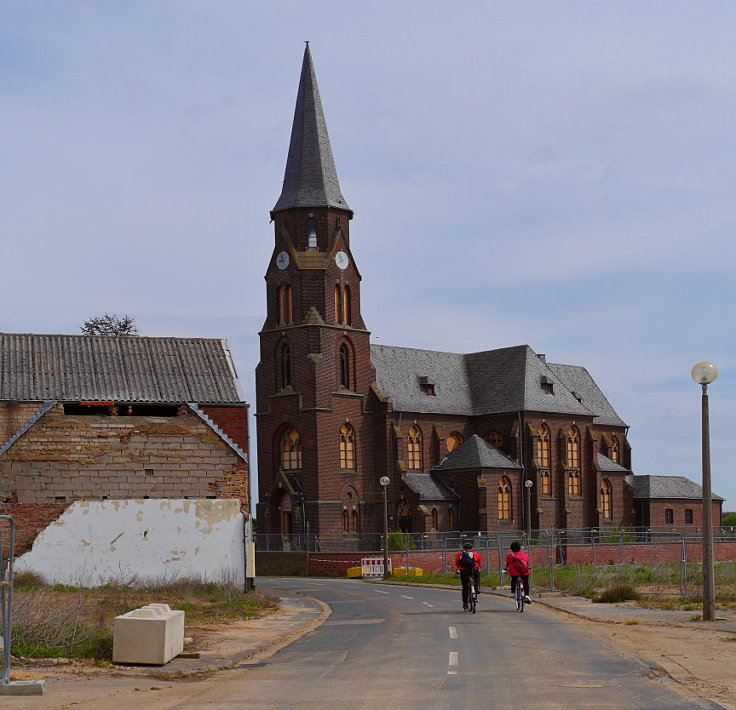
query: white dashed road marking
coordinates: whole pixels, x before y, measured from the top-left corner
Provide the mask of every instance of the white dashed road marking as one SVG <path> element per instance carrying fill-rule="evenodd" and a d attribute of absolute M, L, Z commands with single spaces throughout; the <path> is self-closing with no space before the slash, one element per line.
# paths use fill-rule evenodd
<path fill-rule="evenodd" d="M 407 599 L 413 599 L 413 597 L 405 595 L 402 594 L 401 597 Z"/>
<path fill-rule="evenodd" d="M 458 660 L 458 652 L 452 650 L 449 654 L 449 663 L 448 674 L 457 674 Z"/>
<path fill-rule="evenodd" d="M 380 590 L 374 590 L 376 589 L 372 590 L 377 593 L 385 594 L 389 594 L 389 592 Z"/>
<path fill-rule="evenodd" d="M 457 631 L 455 627 L 449 627 L 449 632 L 450 638 L 454 640 L 458 638 Z"/>
<path fill-rule="evenodd" d="M 421 602 L 425 605 L 431 608 L 434 608 L 434 605 L 430 604 L 426 602 Z"/>

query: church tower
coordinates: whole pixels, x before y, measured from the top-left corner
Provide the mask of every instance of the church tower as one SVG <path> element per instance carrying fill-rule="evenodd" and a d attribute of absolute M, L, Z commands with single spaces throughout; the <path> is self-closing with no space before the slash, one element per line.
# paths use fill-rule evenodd
<path fill-rule="evenodd" d="M 354 535 L 373 526 L 373 505 L 365 506 L 367 491 L 374 488 L 372 458 L 372 421 L 365 408 L 372 380 L 369 337 L 360 310 L 360 276 L 350 249 L 350 223 L 353 213 L 342 194 L 335 167 L 309 44 L 305 49 L 282 191 L 270 214 L 274 225 L 274 249 L 266 272 L 267 316 L 260 334 L 260 360 L 256 373 L 259 486 L 258 527 L 260 533 L 319 536 Z"/>

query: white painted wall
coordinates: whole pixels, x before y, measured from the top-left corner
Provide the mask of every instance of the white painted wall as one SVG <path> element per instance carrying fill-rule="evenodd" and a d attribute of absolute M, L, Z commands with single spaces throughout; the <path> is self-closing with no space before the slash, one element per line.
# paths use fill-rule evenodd
<path fill-rule="evenodd" d="M 113 581 L 128 585 L 141 581 L 160 581 L 184 578 L 218 581 L 231 581 L 240 585 L 244 584 L 245 568 L 244 518 L 237 499 L 213 500 L 146 499 L 131 500 L 78 501 L 72 504 L 60 518 L 46 528 L 36 539 L 31 550 L 18 558 L 15 563 L 15 572 L 30 571 L 43 575 L 47 582 L 89 587 Z"/>

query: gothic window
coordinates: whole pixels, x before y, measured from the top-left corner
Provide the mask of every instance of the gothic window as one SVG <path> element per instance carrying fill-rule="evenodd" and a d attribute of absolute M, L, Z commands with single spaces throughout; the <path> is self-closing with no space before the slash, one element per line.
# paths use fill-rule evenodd
<path fill-rule="evenodd" d="M 340 383 L 340 387 L 346 389 L 350 389 L 350 355 L 348 347 L 344 342 L 340 347 L 339 352 Z"/>
<path fill-rule="evenodd" d="M 358 520 L 358 513 L 354 508 L 351 512 L 351 532 L 358 532 L 359 527 Z"/>
<path fill-rule="evenodd" d="M 342 298 L 341 289 L 339 285 L 334 286 L 334 319 L 336 323 L 341 323 L 343 319 L 342 312 Z"/>
<path fill-rule="evenodd" d="M 412 426 L 409 428 L 408 439 L 408 468 L 411 470 L 422 470 L 422 440 L 420 431 L 416 426 Z"/>
<path fill-rule="evenodd" d="M 512 508 L 511 501 L 511 484 L 507 476 L 503 476 L 499 482 L 498 493 L 498 520 L 512 520 L 511 510 Z"/>
<path fill-rule="evenodd" d="M 540 468 L 550 468 L 550 432 L 548 427 L 546 424 L 542 424 L 538 431 L 538 435 L 536 441 L 536 448 L 535 457 Z"/>
<path fill-rule="evenodd" d="M 291 379 L 291 353 L 289 345 L 286 344 L 281 348 L 279 362 L 281 382 L 280 380 L 281 389 L 289 388 L 292 384 Z"/>
<path fill-rule="evenodd" d="M 311 249 L 317 249 L 317 223 L 315 218 L 309 217 L 307 220 L 307 247 Z"/>
<path fill-rule="evenodd" d="M 493 431 L 486 436 L 486 440 L 492 445 L 496 447 L 502 447 L 504 442 L 502 435 L 497 432 Z"/>
<path fill-rule="evenodd" d="M 462 442 L 462 438 L 460 434 L 454 432 L 449 434 L 447 438 L 447 452 L 450 453 L 459 446 Z"/>
<path fill-rule="evenodd" d="M 570 470 L 568 473 L 568 494 L 571 496 L 581 496 L 581 489 L 580 472 L 576 470 Z"/>
<path fill-rule="evenodd" d="M 543 471 L 540 476 L 540 491 L 542 495 L 550 495 L 551 493 L 550 473 L 547 471 Z"/>
<path fill-rule="evenodd" d="M 612 488 L 608 479 L 603 479 L 601 483 L 600 496 L 600 502 L 599 507 L 603 518 L 609 521 L 612 517 Z"/>
<path fill-rule="evenodd" d="M 355 469 L 355 433 L 353 428 L 350 424 L 346 423 L 341 427 L 340 434 L 340 469 L 351 470 Z"/>
<path fill-rule="evenodd" d="M 293 322 L 292 311 L 292 291 L 290 285 L 283 285 L 278 288 L 278 324 L 289 324 Z"/>
<path fill-rule="evenodd" d="M 438 528 L 438 513 L 436 508 L 433 508 L 431 512 L 431 526 L 432 530 L 437 530 Z"/>
<path fill-rule="evenodd" d="M 342 532 L 349 532 L 350 527 L 350 521 L 349 512 L 345 509 L 343 509 L 342 514 Z"/>
<path fill-rule="evenodd" d="M 455 528 L 455 515 L 452 506 L 448 507 L 448 530 L 453 531 Z"/>
<path fill-rule="evenodd" d="M 349 325 L 351 324 L 351 295 L 349 286 L 344 286 L 342 290 L 342 323 Z"/>
<path fill-rule="evenodd" d="M 567 468 L 580 469 L 580 439 L 578 429 L 573 426 L 567 430 L 566 451 L 566 458 Z"/>
<path fill-rule="evenodd" d="M 609 450 L 609 458 L 613 461 L 617 463 L 619 462 L 619 450 L 617 438 L 614 435 L 611 439 Z"/>
<path fill-rule="evenodd" d="M 281 468 L 285 470 L 301 469 L 302 465 L 302 454 L 301 443 L 299 433 L 295 428 L 291 428 L 284 433 L 281 439 L 281 449 L 280 454 Z"/>

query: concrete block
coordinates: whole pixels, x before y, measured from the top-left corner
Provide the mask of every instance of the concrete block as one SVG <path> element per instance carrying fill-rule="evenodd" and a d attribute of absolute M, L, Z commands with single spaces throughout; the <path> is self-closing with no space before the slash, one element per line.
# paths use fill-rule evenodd
<path fill-rule="evenodd" d="M 43 695 L 45 691 L 45 680 L 32 680 L 30 681 L 11 681 L 4 684 L 0 684 L 0 696 L 20 696 Z"/>
<path fill-rule="evenodd" d="M 171 609 L 167 604 L 150 604 L 115 618 L 113 633 L 113 663 L 130 663 L 156 665 L 163 665 L 182 652 L 184 640 L 184 611 Z"/>

